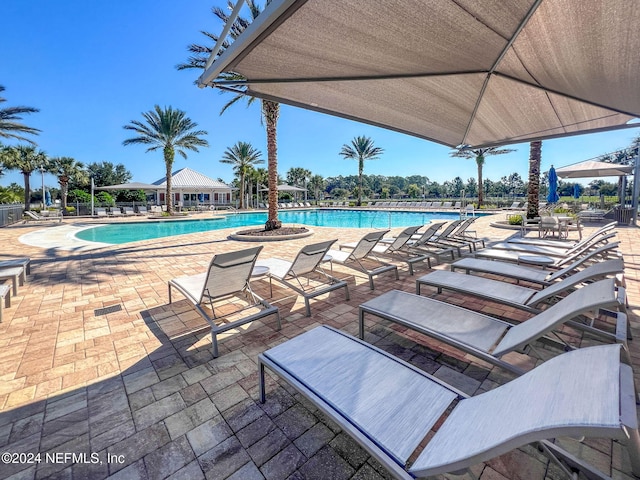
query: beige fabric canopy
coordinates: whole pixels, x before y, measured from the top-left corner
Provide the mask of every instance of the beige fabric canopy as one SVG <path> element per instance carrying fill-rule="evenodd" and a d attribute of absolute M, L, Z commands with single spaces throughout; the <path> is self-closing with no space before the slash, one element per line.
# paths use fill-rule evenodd
<path fill-rule="evenodd" d="M 205 70 L 198 84 L 235 88 L 239 85 L 215 81 L 221 72 L 237 72 L 247 79 L 248 94 L 377 125 L 448 145 L 492 146 L 623 127 L 640 113 L 640 1 L 624 0 L 389 0 L 374 2 L 358 0 L 273 0 L 244 33 Z"/>
<path fill-rule="evenodd" d="M 633 173 L 634 167 L 630 165 L 624 165 L 590 160 L 585 161 L 556 169 L 556 173 L 559 177 L 566 178 L 583 178 L 598 177 L 621 176 Z"/>

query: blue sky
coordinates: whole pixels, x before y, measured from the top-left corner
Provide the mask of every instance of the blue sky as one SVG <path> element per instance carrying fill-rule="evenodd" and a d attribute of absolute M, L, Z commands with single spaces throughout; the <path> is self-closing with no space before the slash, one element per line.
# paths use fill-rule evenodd
<path fill-rule="evenodd" d="M 124 164 L 132 173 L 134 181 L 151 182 L 163 176 L 164 166 L 161 152 L 146 153 L 143 146 L 121 146 L 130 133 L 121 128 L 132 120 L 142 120 L 141 113 L 152 109 L 155 104 L 182 109 L 207 132 L 210 147 L 189 155 L 186 161 L 177 155 L 174 168 L 189 167 L 213 177 L 229 181 L 233 178 L 231 166 L 219 163 L 225 149 L 240 141 L 247 141 L 263 152 L 266 168 L 266 137 L 257 103 L 248 109 L 243 103 L 233 106 L 221 117 L 218 112 L 231 97 L 210 88 L 200 89 L 193 85 L 199 71 L 176 71 L 175 65 L 187 59 L 187 44 L 204 42 L 201 30 L 219 32 L 223 26 L 210 12 L 211 6 L 227 4 L 219 0 L 195 0 L 184 2 L 161 0 L 114 0 L 106 2 L 31 0 L 2 0 L 3 27 L 0 31 L 1 85 L 6 86 L 4 106 L 26 105 L 39 108 L 41 112 L 24 117 L 24 122 L 43 131 L 35 140 L 49 156 L 69 156 L 86 163 L 105 161 Z M 365 163 L 365 173 L 384 175 L 424 175 L 440 183 L 460 175 L 464 180 L 476 176 L 475 161 L 449 157 L 450 149 L 434 143 L 368 125 L 283 105 L 278 126 L 279 170 L 283 176 L 290 167 L 304 167 L 324 177 L 357 174 L 357 163 L 339 157 L 340 147 L 358 135 L 370 136 L 385 151 L 381 159 Z M 567 165 L 626 147 L 639 132 L 633 129 L 544 141 L 542 153 L 542 170 Z M 527 178 L 529 144 L 517 144 L 515 153 L 487 159 L 483 175 L 495 181 L 515 171 Z M 0 185 L 23 181 L 20 174 L 11 172 L 0 178 Z M 47 176 L 46 185 L 56 185 L 55 178 Z M 39 175 L 31 180 L 39 185 Z"/>

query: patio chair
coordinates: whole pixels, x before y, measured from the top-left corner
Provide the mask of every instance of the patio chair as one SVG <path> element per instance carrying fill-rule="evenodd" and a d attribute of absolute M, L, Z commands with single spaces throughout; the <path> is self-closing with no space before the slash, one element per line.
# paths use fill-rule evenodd
<path fill-rule="evenodd" d="M 505 210 L 521 210 L 520 206 L 522 202 L 518 201 L 514 201 L 511 205 L 511 206 L 505 208 Z"/>
<path fill-rule="evenodd" d="M 61 216 L 43 216 L 39 215 L 34 212 L 28 210 L 23 212 L 29 218 L 23 223 L 30 222 L 35 222 L 33 221 L 41 222 L 54 221 L 61 222 L 63 217 Z"/>
<path fill-rule="evenodd" d="M 257 266 L 266 267 L 270 270 L 267 275 L 270 281 L 275 280 L 298 293 L 304 298 L 307 317 L 311 315 L 310 299 L 341 288 L 345 289 L 346 300 L 350 299 L 347 282 L 335 278 L 322 270 L 321 265 L 326 259 L 326 255 L 330 248 L 337 240 L 330 240 L 324 242 L 308 245 L 301 249 L 293 261 L 289 261 L 277 258 L 270 258 L 257 262 Z M 310 286 L 309 276 L 313 274 L 317 277 L 326 280 L 318 285 Z"/>
<path fill-rule="evenodd" d="M 146 206 L 138 206 L 137 209 L 138 214 L 141 215 L 146 215 L 149 213 Z"/>
<path fill-rule="evenodd" d="M 462 256 L 462 248 L 469 248 L 469 252 L 473 251 L 472 241 L 465 241 L 452 237 L 454 231 L 458 230 L 464 220 L 455 220 L 445 225 L 447 226 L 439 233 L 434 232 L 434 233 L 429 239 L 423 239 L 426 246 L 434 246 L 442 248 L 449 248 L 453 249 L 457 252 L 458 256 Z"/>
<path fill-rule="evenodd" d="M 420 295 L 422 286 L 426 285 L 436 288 L 439 295 L 445 289 L 485 299 L 508 306 L 518 308 L 533 313 L 541 312 L 541 306 L 561 295 L 571 291 L 577 286 L 586 282 L 591 282 L 621 273 L 624 267 L 620 261 L 608 260 L 594 264 L 581 271 L 568 276 L 542 289 L 536 289 L 483 277 L 473 276 L 451 271 L 437 270 L 421 277 L 416 280 L 416 293 Z M 625 305 L 619 306 L 625 310 Z"/>
<path fill-rule="evenodd" d="M 122 216 L 122 212 L 119 207 L 111 207 L 110 211 L 108 212 L 109 216 L 115 217 L 119 217 Z"/>
<path fill-rule="evenodd" d="M 136 214 L 133 208 L 131 207 L 124 207 L 124 212 L 123 212 L 125 216 L 135 216 Z"/>
<path fill-rule="evenodd" d="M 281 329 L 279 310 L 255 294 L 252 290 L 250 284 L 250 279 L 257 257 L 263 247 L 259 246 L 243 250 L 215 255 L 211 261 L 206 272 L 193 275 L 175 278 L 168 282 L 169 303 L 172 304 L 172 288 L 178 290 L 196 309 L 201 316 L 209 323 L 211 330 L 213 353 L 214 358 L 219 355 L 217 338 L 218 334 L 238 327 L 269 315 L 275 314 L 277 319 L 277 329 Z M 213 302 L 224 299 L 242 296 L 248 300 L 248 304 L 242 311 L 258 307 L 259 311 L 221 325 L 217 323 L 229 315 L 218 316 Z"/>
<path fill-rule="evenodd" d="M 373 315 L 424 334 L 471 355 L 519 375 L 525 373 L 522 368 L 502 359 L 507 353 L 517 351 L 529 354 L 536 352 L 526 347 L 533 342 L 558 329 L 567 322 L 572 326 L 587 330 L 603 341 L 627 344 L 628 315 L 616 311 L 616 332 L 612 333 L 592 327 L 574 319 L 602 308 L 606 309 L 618 302 L 611 279 L 596 282 L 577 290 L 532 318 L 515 325 L 496 318 L 455 305 L 397 290 L 387 292 L 360 305 L 359 310 L 359 337 L 364 340 L 364 322 L 365 314 Z M 554 339 L 561 349 L 574 349 L 563 338 L 554 333 Z"/>
<path fill-rule="evenodd" d="M 330 250 L 326 253 L 332 257 L 332 261 L 341 265 L 353 268 L 362 272 L 368 276 L 370 289 L 374 291 L 374 284 L 373 277 L 388 271 L 395 271 L 396 279 L 399 279 L 398 266 L 385 263 L 376 258 L 373 249 L 389 230 L 381 230 L 369 233 L 365 235 L 359 240 L 357 244 L 349 253 L 341 250 Z M 372 269 L 368 269 L 363 262 L 375 262 L 378 266 Z"/>
<path fill-rule="evenodd" d="M 397 237 L 387 239 L 383 239 L 373 248 L 372 253 L 386 256 L 403 261 L 408 265 L 410 275 L 414 275 L 414 265 L 420 262 L 426 261 L 430 269 L 431 267 L 430 254 L 417 254 L 408 249 L 407 245 L 411 240 L 413 236 L 423 225 L 406 227 Z M 340 244 L 338 249 L 353 249 L 357 246 L 358 242 L 349 242 L 351 243 Z"/>
<path fill-rule="evenodd" d="M 95 211 L 95 215 L 99 217 L 107 217 L 107 213 L 106 208 L 98 207 L 97 207 L 93 210 Z"/>
<path fill-rule="evenodd" d="M 431 208 L 438 209 L 442 207 L 442 202 L 438 201 L 433 201 L 435 202 L 432 202 Z"/>
<path fill-rule="evenodd" d="M 640 438 L 637 427 L 633 371 L 624 361 L 621 345 L 603 345 L 581 349 L 558 356 L 506 384 L 473 397 L 384 351 L 338 330 L 321 325 L 258 355 L 260 402 L 265 402 L 265 366 L 285 381 L 355 440 L 395 478 L 408 479 L 433 476 L 449 472 L 459 474 L 473 466 L 528 444 L 538 447 L 571 479 L 574 468 L 586 473 L 592 478 L 605 478 L 603 474 L 574 454 L 570 454 L 548 440 L 565 436 L 621 439 L 627 446 L 634 474 L 640 474 Z"/>
<path fill-rule="evenodd" d="M 442 203 L 442 208 L 445 209 L 451 209 L 453 207 L 453 203 L 449 201 L 447 201 Z"/>

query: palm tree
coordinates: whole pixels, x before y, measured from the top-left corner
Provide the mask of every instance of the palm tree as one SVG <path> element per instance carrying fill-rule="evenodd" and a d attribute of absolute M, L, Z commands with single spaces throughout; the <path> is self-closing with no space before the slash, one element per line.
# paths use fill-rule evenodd
<path fill-rule="evenodd" d="M 239 190 L 240 200 L 239 209 L 245 208 L 244 207 L 245 177 L 256 164 L 264 163 L 261 157 L 261 152 L 257 150 L 249 143 L 239 141 L 234 146 L 230 147 L 224 152 L 223 157 L 219 162 L 234 165 L 234 172 L 239 178 L 240 192 Z"/>
<path fill-rule="evenodd" d="M 454 157 L 472 159 L 470 158 L 475 158 L 477 164 L 478 184 L 478 209 L 482 204 L 484 199 L 483 196 L 483 179 L 482 172 L 486 156 L 506 154 L 516 150 L 510 149 L 500 149 L 496 147 L 479 148 L 475 149 L 466 147 L 462 147 L 450 153 L 450 156 Z"/>
<path fill-rule="evenodd" d="M 166 196 L 167 212 L 171 215 L 173 208 L 173 203 L 171 199 L 171 178 L 174 159 L 176 151 L 184 158 L 188 158 L 184 150 L 198 151 L 198 147 L 209 146 L 208 141 L 200 137 L 208 133 L 203 130 L 194 130 L 197 124 L 187 117 L 184 111 L 167 107 L 161 108 L 156 104 L 153 110 L 142 114 L 147 124 L 134 120 L 122 128 L 136 132 L 139 136 L 124 140 L 123 145 L 141 144 L 149 145 L 146 152 L 162 149 L 163 151 L 166 170 Z"/>
<path fill-rule="evenodd" d="M 528 190 L 528 197 L 527 218 L 531 219 L 539 215 L 540 174 L 542 141 L 534 141 L 530 143 L 529 171 Z"/>
<path fill-rule="evenodd" d="M 358 173 L 359 182 L 357 206 L 361 206 L 362 202 L 363 180 L 364 161 L 377 159 L 385 151 L 379 147 L 375 147 L 371 138 L 363 136 L 358 136 L 352 140 L 351 145 L 347 144 L 343 145 L 339 155 L 343 156 L 346 159 L 357 159 L 359 163 L 359 175 Z"/>
<path fill-rule="evenodd" d="M 325 190 L 326 186 L 326 182 L 324 178 L 320 175 L 316 174 L 311 177 L 309 181 L 308 185 L 314 193 L 314 197 L 316 201 L 316 205 L 319 198 L 319 192 Z"/>
<path fill-rule="evenodd" d="M 268 219 L 265 225 L 265 230 L 273 230 L 281 227 L 281 223 L 278 218 L 278 200 L 277 143 L 277 125 L 280 109 L 278 103 L 267 100 L 260 100 L 262 118 L 266 126 L 267 140 L 268 176 Z M 203 70 L 213 48 L 208 46 L 192 44 L 187 48 L 191 54 L 186 63 L 179 64 L 176 68 L 180 70 L 196 68 Z M 236 95 L 220 110 L 220 116 L 232 105 L 243 99 L 247 101 L 249 107 L 257 98 L 246 95 L 246 86 L 241 86 L 233 89 L 226 87 L 221 87 L 222 91 L 230 91 Z M 237 38 L 252 22 L 238 15 L 229 33 L 232 39 Z M 220 75 L 217 80 L 239 82 L 246 80 L 243 76 L 233 72 L 225 72 Z M 245 0 L 250 12 L 252 21 L 261 13 L 261 9 L 254 0 Z M 229 19 L 229 14 L 218 6 L 211 9 L 213 14 L 226 24 Z M 210 41 L 217 42 L 219 35 L 207 32 L 202 32 Z M 224 40 L 219 54 L 229 47 L 229 43 Z M 233 10 L 234 4 L 228 0 L 228 11 Z"/>
<path fill-rule="evenodd" d="M 27 142 L 33 145 L 37 144 L 33 141 L 19 134 L 22 133 L 34 135 L 38 135 L 41 130 L 30 127 L 18 122 L 22 119 L 20 115 L 39 112 L 39 109 L 22 106 L 13 107 L 0 108 L 0 138 L 12 138 Z M 0 95 L 0 104 L 7 100 Z M 0 84 L 0 93 L 4 91 L 5 87 Z"/>
<path fill-rule="evenodd" d="M 61 189 L 62 209 L 64 213 L 67 206 L 67 201 L 69 182 L 73 180 L 74 184 L 83 186 L 88 184 L 89 178 L 82 162 L 78 162 L 74 159 L 70 157 L 56 157 L 51 159 L 49 171 L 57 176 Z"/>
<path fill-rule="evenodd" d="M 38 150 L 33 146 L 28 146 L 21 145 L 13 147 L 7 147 L 4 149 L 3 162 L 6 168 L 10 170 L 18 170 L 23 174 L 25 191 L 24 195 L 25 211 L 30 210 L 30 174 L 34 171 L 41 168 L 48 172 L 49 167 L 47 155 L 43 152 Z"/>

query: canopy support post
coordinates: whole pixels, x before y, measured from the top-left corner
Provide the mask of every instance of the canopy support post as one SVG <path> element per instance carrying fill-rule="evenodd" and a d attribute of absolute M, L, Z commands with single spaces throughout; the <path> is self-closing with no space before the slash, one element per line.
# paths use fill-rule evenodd
<path fill-rule="evenodd" d="M 634 172 L 633 189 L 633 193 L 632 206 L 633 210 L 632 215 L 632 222 L 634 226 L 638 226 L 637 222 L 638 210 L 638 199 L 640 183 L 640 144 L 636 147 L 635 164 Z"/>

